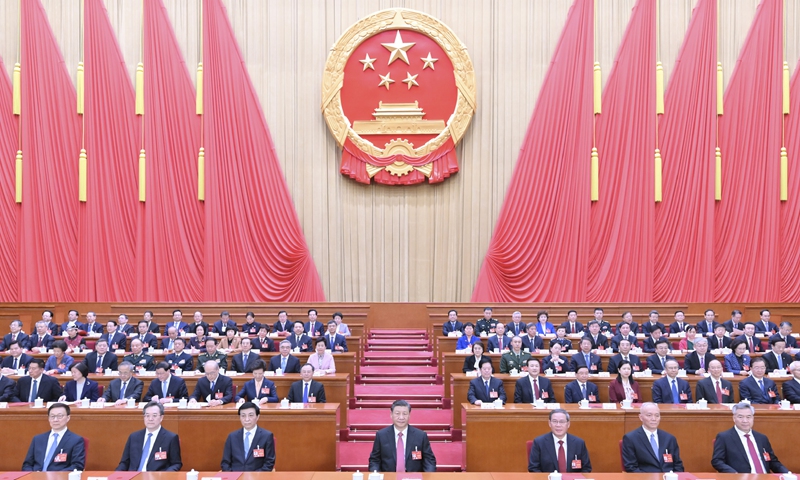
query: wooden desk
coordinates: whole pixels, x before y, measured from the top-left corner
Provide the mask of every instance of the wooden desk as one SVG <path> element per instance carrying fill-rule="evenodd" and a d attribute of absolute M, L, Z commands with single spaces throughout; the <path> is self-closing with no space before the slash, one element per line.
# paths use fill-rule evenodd
<path fill-rule="evenodd" d="M 339 403 L 307 405 L 302 409 L 280 409 L 277 403 L 262 407 L 259 425 L 275 433 L 276 443 L 276 469 L 284 471 L 321 470 L 333 470 L 336 466 L 336 414 L 339 409 Z M 184 470 L 218 471 L 225 440 L 229 433 L 242 427 L 234 405 L 196 410 L 178 410 L 173 407 L 168 408 L 162 426 L 180 436 Z M 108 407 L 101 410 L 73 408 L 69 425 L 70 430 L 89 439 L 89 449 L 86 469 L 91 470 L 113 470 L 117 466 L 129 433 L 144 428 L 141 410 L 118 407 Z M 32 437 L 49 429 L 46 410 L 20 406 L 0 410 L 3 431 L 15 433 L 0 436 L 0 471 L 18 471 L 25 457 Z M 314 455 L 309 452 L 309 435 L 313 435 Z M 297 434 L 301 424 L 306 434 Z"/>
<path fill-rule="evenodd" d="M 505 467 L 508 471 L 527 472 L 526 442 L 549 431 L 547 420 L 550 411 L 545 409 L 537 410 L 532 405 L 511 404 L 500 410 L 485 410 L 463 402 L 462 407 L 467 420 L 466 427 L 467 471 L 487 471 Z M 690 411 L 679 405 L 661 405 L 661 428 L 677 437 L 686 471 L 708 472 L 713 470 L 710 465 L 713 441 L 716 434 L 733 426 L 731 411 L 726 406 L 712 405 L 706 411 Z M 571 416 L 570 432 L 584 439 L 589 450 L 594 472 L 617 472 L 622 470 L 618 443 L 626 433 L 642 426 L 636 409 L 627 410 L 579 409 L 575 406 L 565 405 Z M 783 464 L 791 471 L 800 470 L 800 458 L 792 453 L 796 451 L 794 435 L 786 435 L 787 424 L 795 424 L 800 418 L 800 411 L 779 411 L 776 407 L 756 405 L 755 430 L 769 435 L 774 451 Z"/>
<path fill-rule="evenodd" d="M 470 382 L 474 377 L 468 377 L 464 374 L 451 374 L 451 385 L 454 405 L 466 401 Z M 574 377 L 552 376 L 547 378 L 551 381 L 557 402 L 564 403 L 564 389 L 567 384 L 575 380 Z M 609 377 L 590 377 L 589 381 L 598 385 L 600 403 L 609 401 L 609 384 L 616 379 L 616 374 Z M 652 401 L 652 384 L 662 376 L 657 376 L 635 379 L 639 384 L 641 402 Z M 521 377 L 513 377 L 507 374 L 498 374 L 494 377 L 502 379 L 508 403 L 514 403 L 514 393 L 516 382 Z M 695 375 L 689 375 L 683 379 L 689 381 L 694 401 L 696 383 L 704 377 Z M 732 383 L 734 397 L 739 401 L 738 386 L 741 379 L 746 378 L 741 376 L 732 378 L 725 378 Z M 770 378 L 775 381 L 780 393 L 783 382 L 791 380 L 791 376 L 776 378 Z M 454 411 L 454 428 L 461 428 L 463 419 Z"/>

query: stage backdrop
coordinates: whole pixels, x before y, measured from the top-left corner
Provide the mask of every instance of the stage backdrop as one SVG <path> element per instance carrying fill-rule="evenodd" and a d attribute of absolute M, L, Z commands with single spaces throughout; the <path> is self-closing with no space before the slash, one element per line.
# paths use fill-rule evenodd
<path fill-rule="evenodd" d="M 334 301 L 469 301 L 507 193 L 534 108 L 573 2 L 568 0 L 486 2 L 482 0 L 458 1 L 288 1 L 224 0 L 233 31 L 262 110 L 301 230 L 319 275 L 325 298 Z M 442 185 L 405 188 L 359 185 L 338 173 L 340 154 L 326 128 L 320 110 L 320 80 L 328 49 L 345 29 L 365 15 L 389 6 L 420 9 L 449 25 L 466 45 L 475 65 L 478 88 L 478 108 L 472 124 L 458 148 L 461 171 Z M 205 285 L 220 285 L 231 280 L 230 273 L 207 268 L 214 252 L 205 248 L 209 228 L 215 228 L 212 245 L 225 245 L 253 226 L 211 217 L 202 205 L 186 205 L 181 234 L 188 236 L 182 256 L 194 259 L 196 271 L 171 268 L 186 299 L 203 298 Z M 598 0 L 596 42 L 591 47 L 603 70 L 603 82 L 608 83 L 635 0 Z M 719 14 L 719 48 L 726 88 L 760 2 L 754 1 L 726 2 Z M 43 6 L 73 85 L 80 56 L 80 0 L 42 0 Z M 201 0 L 169 0 L 164 6 L 186 65 L 185 77 L 191 86 L 201 49 Z M 659 55 L 669 84 L 697 0 L 659 1 Z M 131 84 L 141 55 L 142 3 L 134 1 L 109 0 L 104 2 Z M 667 230 L 656 209 L 649 247 L 653 260 L 637 268 L 653 267 L 655 273 L 648 291 L 664 293 L 663 300 L 684 301 L 673 272 L 658 268 L 658 249 Z M 20 46 L 18 1 L 0 2 L 0 55 L 9 77 Z M 646 300 L 615 297 L 613 278 L 597 266 L 573 273 L 598 300 Z M 800 53 L 800 29 L 791 27 L 785 57 L 793 73 Z M 702 255 L 715 257 L 717 267 L 707 275 L 735 269 L 735 258 L 711 247 Z M 3 259 L 19 261 L 21 239 L 1 238 Z M 76 221 L 74 231 L 47 233 L 67 237 L 48 241 L 62 244 L 87 233 L 88 225 Z M 787 1 L 786 21 L 789 26 L 800 25 L 800 3 Z M 75 281 L 75 296 L 92 282 L 78 277 L 87 273 L 69 272 L 68 263 L 59 267 Z M 195 194 L 197 187 L 189 170 L 174 187 Z M 771 219 L 776 228 L 793 231 L 794 216 L 787 214 Z M 192 244 L 191 228 L 203 220 L 204 249 Z M 795 261 L 769 264 L 769 272 L 790 274 L 797 265 Z M 742 291 L 724 288 L 696 301 L 725 299 Z M 145 285 L 133 292 L 136 299 L 157 300 L 159 288 L 145 296 Z M 92 253 L 75 249 L 74 254 L 58 261 L 77 263 Z M 4 276 L 3 291 L 16 296 L 12 272 Z M 8 138 L 1 143 L 6 167 L 14 160 L 5 153 L 14 148 Z M 783 259 L 792 257 L 793 246 L 775 245 Z M 253 300 L 263 298 L 263 291 L 239 288 Z M 224 184 L 209 182 L 205 188 L 228 187 L 237 179 L 227 177 Z M 2 184 L 8 186 L 13 169 L 4 167 Z M 616 269 L 622 268 L 622 255 L 608 261 Z M 736 216 L 717 206 L 718 219 Z M 116 268 L 124 272 L 131 261 L 127 255 Z M 552 230 L 532 229 L 540 237 L 553 236 Z M 797 290 L 797 285 L 779 286 L 785 295 Z M 163 235 L 164 224 L 155 227 L 149 235 Z M 78 173 L 69 173 L 62 181 L 73 183 Z M 536 267 L 560 269 L 559 261 Z M 196 275 L 217 275 L 211 284 Z M 710 224 L 702 222 L 705 246 Z M 238 283 L 248 272 L 234 269 Z M 68 158 L 77 172 L 77 152 Z M 736 235 L 750 236 L 752 224 Z M 184 136 L 200 134 L 188 125 Z M 259 245 L 259 238 L 248 238 L 248 245 Z M 134 252 L 135 263 L 148 253 Z M 16 220 L 6 218 L 2 225 L 13 226 Z M 790 150 L 790 158 L 798 160 L 800 153 Z M 4 203 L 12 192 L 3 188 Z M 665 158 L 664 175 L 672 169 Z M 534 209 L 549 208 L 546 204 L 531 205 Z M 665 184 L 664 197 L 674 192 Z M 57 300 L 61 298 L 26 298 L 30 300 Z M 239 258 L 247 258 L 248 252 L 238 251 Z M 560 300 L 557 294 L 541 300 Z M 725 177 L 728 187 L 736 179 Z M 537 180 L 529 188 L 542 188 Z M 147 261 L 159 265 L 155 256 Z M 157 168 L 148 157 L 148 167 Z M 8 124 L 5 110 L 2 125 Z M 197 161 L 193 151 L 190 165 Z"/>

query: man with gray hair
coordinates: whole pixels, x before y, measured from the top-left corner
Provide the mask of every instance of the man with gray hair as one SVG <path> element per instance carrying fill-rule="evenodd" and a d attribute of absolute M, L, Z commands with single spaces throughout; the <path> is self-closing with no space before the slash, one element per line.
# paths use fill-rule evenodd
<path fill-rule="evenodd" d="M 565 409 L 553 409 L 549 415 L 549 425 L 551 432 L 535 438 L 530 452 L 528 470 L 530 472 L 558 472 L 562 473 L 579 472 L 592 472 L 589 454 L 584 441 L 580 438 L 567 433 L 570 426 L 570 415 Z"/>
<path fill-rule="evenodd" d="M 658 404 L 647 402 L 640 407 L 639 417 L 642 422 L 642 426 L 626 434 L 623 438 L 622 451 L 623 463 L 625 472 L 637 473 L 646 472 L 684 472 L 684 467 L 680 455 L 678 443 L 674 436 L 658 428 L 660 421 L 660 410 Z"/>
<path fill-rule="evenodd" d="M 794 361 L 789 366 L 789 372 L 792 374 L 793 378 L 784 382 L 782 388 L 783 398 L 793 404 L 797 404 L 800 403 L 800 361 Z"/>
<path fill-rule="evenodd" d="M 203 402 L 207 402 L 209 406 L 216 406 L 229 403 L 233 400 L 233 381 L 228 377 L 219 373 L 219 367 L 216 361 L 210 360 L 203 364 L 205 375 L 198 380 L 193 393 L 190 397 L 190 403 Z"/>
<path fill-rule="evenodd" d="M 279 368 L 284 374 L 289 373 L 300 373 L 301 367 L 299 359 L 291 354 L 291 342 L 288 340 L 282 340 L 279 345 L 279 355 L 273 356 L 270 360 L 268 368 L 269 371 L 277 371 Z"/>
<path fill-rule="evenodd" d="M 716 357 L 708 352 L 708 340 L 703 337 L 696 337 L 694 341 L 694 346 L 695 350 L 686 355 L 685 360 L 685 369 L 688 374 L 694 374 L 701 375 L 707 373 L 710 362 L 716 359 Z"/>
<path fill-rule="evenodd" d="M 13 342 L 17 343 L 23 351 L 27 351 L 30 348 L 28 335 L 22 332 L 23 323 L 19 320 L 13 320 L 10 324 L 10 332 L 3 337 L 2 345 L 0 346 L 0 350 L 4 351 L 8 349 Z"/>
<path fill-rule="evenodd" d="M 743 402 L 733 406 L 732 410 L 733 414 L 734 428 L 718 433 L 715 440 L 711 464 L 719 473 L 751 473 L 755 474 L 778 473 L 788 473 L 786 467 L 782 465 L 773 451 L 768 438 L 764 435 L 752 430 L 755 408 L 749 404 Z"/>

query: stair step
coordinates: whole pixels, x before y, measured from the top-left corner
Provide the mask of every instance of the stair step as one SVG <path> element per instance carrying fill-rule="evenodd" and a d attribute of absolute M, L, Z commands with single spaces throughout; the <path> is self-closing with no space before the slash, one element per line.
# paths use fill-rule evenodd
<path fill-rule="evenodd" d="M 355 385 L 354 392 L 356 397 L 376 397 L 387 396 L 397 398 L 398 393 L 404 394 L 410 398 L 442 398 L 445 389 L 441 386 L 415 386 L 412 390 L 411 388 L 401 387 L 402 390 L 409 390 L 405 392 L 398 392 L 398 388 L 387 386 Z"/>
<path fill-rule="evenodd" d="M 383 358 L 433 358 L 433 353 L 429 351 L 416 351 L 394 352 L 380 352 L 364 351 L 364 359 Z"/>
<path fill-rule="evenodd" d="M 369 376 L 381 376 L 390 375 L 394 377 L 409 377 L 432 376 L 438 375 L 438 367 L 413 367 L 409 366 L 405 367 L 364 366 L 358 371 L 362 377 Z"/>
<path fill-rule="evenodd" d="M 382 410 L 364 409 L 353 409 L 348 412 L 348 422 L 351 429 L 366 430 L 372 430 L 376 431 L 386 426 L 391 423 L 390 412 Z M 452 426 L 452 412 L 448 410 L 422 409 L 413 409 L 410 423 L 416 427 L 425 430 L 449 430 Z"/>
<path fill-rule="evenodd" d="M 372 442 L 338 442 L 337 468 L 343 471 L 354 471 L 358 470 L 363 471 L 367 470 L 369 457 L 372 447 Z M 464 442 L 459 441 L 457 442 L 432 442 L 431 447 L 437 459 L 437 472 L 459 472 L 464 469 L 465 447 Z"/>
<path fill-rule="evenodd" d="M 369 377 L 365 378 L 357 374 L 355 382 L 356 384 L 369 385 L 401 385 L 405 386 L 410 385 L 444 385 L 441 376 L 437 376 L 424 378 L 394 377 Z"/>
<path fill-rule="evenodd" d="M 399 359 L 365 359 L 361 362 L 363 366 L 396 366 L 400 367 L 405 366 L 417 366 L 424 367 L 436 365 L 436 361 L 432 359 L 405 359 L 407 360 Z"/>
<path fill-rule="evenodd" d="M 366 431 L 359 431 L 355 432 L 351 431 L 346 433 L 346 441 L 364 441 L 373 442 L 377 431 Z M 427 434 L 430 441 L 454 441 L 454 436 L 452 431 L 435 431 L 427 430 Z"/>
<path fill-rule="evenodd" d="M 372 409 L 390 409 L 395 399 L 366 399 L 362 400 L 358 399 L 350 399 L 349 405 L 351 409 L 355 408 Z M 434 409 L 448 409 L 450 405 L 449 401 L 439 400 L 428 400 L 410 399 L 402 398 L 410 404 L 413 409 L 423 408 Z"/>
<path fill-rule="evenodd" d="M 418 337 L 427 337 L 428 333 L 426 330 L 410 329 L 370 329 L 368 337 L 383 336 L 403 336 L 408 338 L 417 336 Z"/>

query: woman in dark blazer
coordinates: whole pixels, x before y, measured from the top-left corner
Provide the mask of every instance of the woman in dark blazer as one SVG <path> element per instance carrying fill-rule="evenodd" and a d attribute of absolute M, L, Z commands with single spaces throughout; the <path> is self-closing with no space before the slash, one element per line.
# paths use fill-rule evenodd
<path fill-rule="evenodd" d="M 484 355 L 484 346 L 480 341 L 473 344 L 472 349 L 473 355 L 466 357 L 464 363 L 462 370 L 465 374 L 472 371 L 479 371 L 481 364 L 488 363 L 492 364 L 492 360 L 488 356 Z"/>
<path fill-rule="evenodd" d="M 206 350 L 205 341 L 206 343 L 206 334 L 205 329 L 202 325 L 198 325 L 195 330 L 196 337 L 191 338 L 189 344 L 190 348 L 205 352 Z"/>
<path fill-rule="evenodd" d="M 64 394 L 58 401 L 72 402 L 84 399 L 88 399 L 92 402 L 96 402 L 99 396 L 99 390 L 97 382 L 87 378 L 88 374 L 88 367 L 82 363 L 77 363 L 72 366 L 71 371 L 73 379 L 67 382 L 64 389 Z M 77 388 L 79 384 L 82 385 L 82 391 L 79 399 L 77 393 Z"/>
<path fill-rule="evenodd" d="M 620 403 L 628 397 L 634 403 L 640 403 L 639 384 L 633 379 L 631 363 L 623 360 L 618 367 L 619 374 L 616 379 L 609 384 L 609 398 L 611 403 Z"/>
<path fill-rule="evenodd" d="M 730 346 L 732 352 L 728 354 L 724 357 L 724 363 L 725 371 L 734 373 L 736 375 L 749 376 L 750 372 L 750 357 L 747 351 L 747 344 L 744 336 L 740 336 L 733 340 Z"/>

